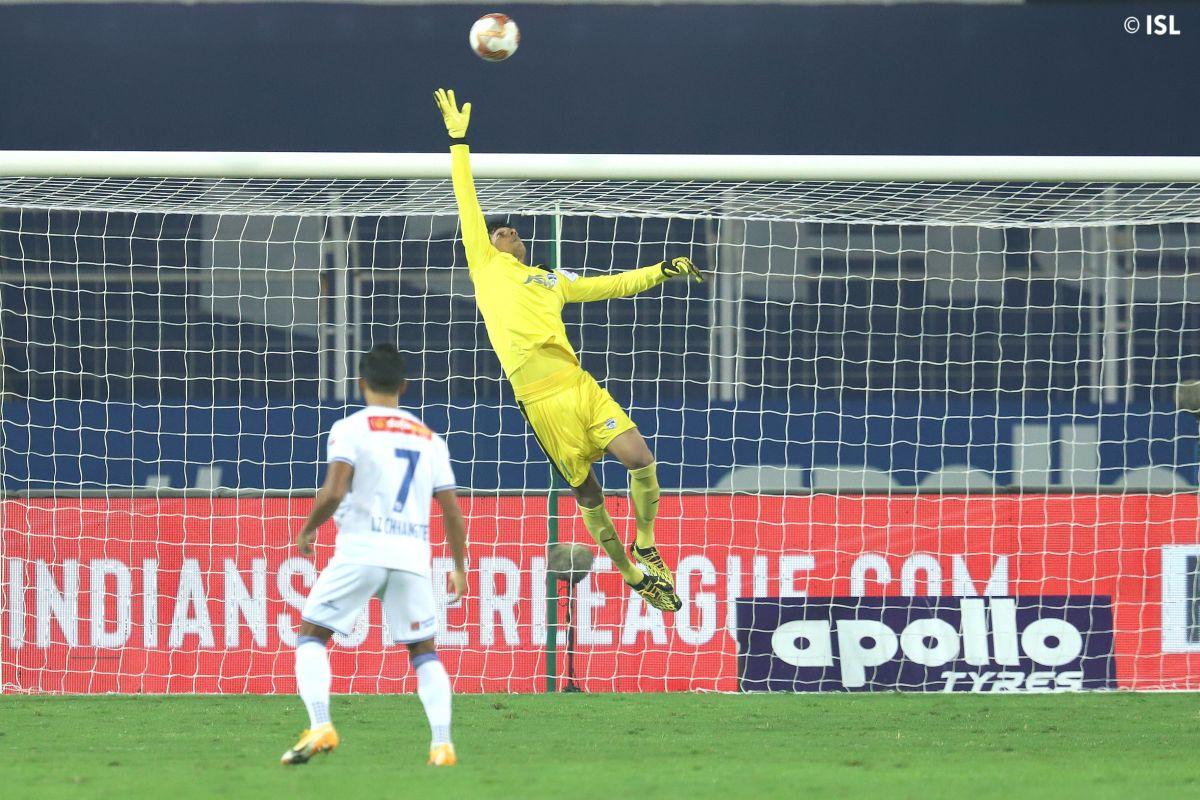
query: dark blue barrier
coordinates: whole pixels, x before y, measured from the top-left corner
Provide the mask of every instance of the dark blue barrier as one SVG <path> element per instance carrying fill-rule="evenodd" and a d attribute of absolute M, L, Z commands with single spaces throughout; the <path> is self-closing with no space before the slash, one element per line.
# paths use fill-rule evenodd
<path fill-rule="evenodd" d="M 1128 470 L 1154 466 L 1175 470 L 1179 478 L 1195 484 L 1197 423 L 1192 416 L 1140 406 L 1113 409 L 1016 401 L 900 401 L 753 403 L 654 407 L 635 397 L 630 412 L 649 439 L 660 464 L 660 480 L 665 488 L 698 489 L 717 485 L 736 466 L 783 465 L 807 474 L 813 467 L 868 467 L 890 474 L 895 486 L 912 486 L 928 474 L 949 467 L 969 467 L 989 474 L 999 487 L 1015 483 L 1013 442 L 1033 429 L 1049 437 L 1048 486 L 1087 486 L 1089 477 L 1066 473 L 1067 444 L 1080 440 L 1097 442 L 1098 468 L 1090 485 L 1112 485 Z M 245 489 L 311 489 L 320 482 L 325 430 L 348 411 L 344 407 L 303 405 L 189 407 L 65 401 L 4 403 L 0 470 L 6 490 L 94 488 L 143 485 L 162 475 L 176 488 L 206 484 Z M 468 398 L 449 403 L 427 399 L 412 406 L 435 430 L 445 432 L 461 485 L 481 490 L 547 487 L 549 468 L 518 410 L 514 406 L 471 405 Z M 626 485 L 621 466 L 608 462 L 602 469 L 603 482 L 612 488 Z"/>

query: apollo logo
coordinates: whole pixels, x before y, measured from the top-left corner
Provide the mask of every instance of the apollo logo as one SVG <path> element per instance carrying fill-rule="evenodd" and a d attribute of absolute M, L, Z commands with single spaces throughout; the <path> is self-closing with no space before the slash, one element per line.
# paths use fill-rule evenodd
<path fill-rule="evenodd" d="M 1108 597 L 1032 598 L 815 598 L 797 603 L 794 598 L 739 600 L 739 665 L 744 690 L 810 690 L 912 689 L 922 691 L 1044 691 L 1107 687 L 1113 679 L 1111 605 Z"/>
<path fill-rule="evenodd" d="M 1077 660 L 1082 652 L 1082 634 L 1071 622 L 1060 619 L 1038 619 L 1017 635 L 1015 599 L 996 599 L 989 602 L 982 599 L 963 599 L 958 629 L 949 622 L 935 617 L 914 619 L 898 633 L 886 623 L 874 620 L 802 620 L 784 623 L 772 635 L 772 646 L 776 656 L 787 663 L 800 667 L 835 667 L 833 637 L 837 637 L 842 683 L 848 688 L 857 688 L 866 684 L 866 669 L 880 666 L 899 655 L 913 663 L 928 667 L 942 667 L 961 658 L 973 666 L 982 667 L 990 665 L 1019 666 L 1021 652 L 1042 667 L 1059 667 Z M 987 610 L 993 624 L 988 625 Z"/>

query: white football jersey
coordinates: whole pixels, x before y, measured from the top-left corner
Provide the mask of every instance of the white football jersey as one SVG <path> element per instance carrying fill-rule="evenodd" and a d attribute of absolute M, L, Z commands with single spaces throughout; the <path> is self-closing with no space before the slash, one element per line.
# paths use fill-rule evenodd
<path fill-rule="evenodd" d="M 431 503 L 435 492 L 457 488 L 445 441 L 413 415 L 398 408 L 368 406 L 335 423 L 330 430 L 327 447 L 328 462 L 343 461 L 355 467 L 350 489 L 333 517 L 338 527 L 334 558 L 340 562 L 377 566 L 429 575 L 431 558 L 429 535 Z"/>

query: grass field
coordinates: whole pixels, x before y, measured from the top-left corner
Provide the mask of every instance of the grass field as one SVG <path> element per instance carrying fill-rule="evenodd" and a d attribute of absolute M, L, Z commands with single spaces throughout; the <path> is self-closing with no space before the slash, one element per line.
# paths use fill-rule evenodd
<path fill-rule="evenodd" d="M 343 746 L 303 767 L 282 768 L 276 761 L 306 722 L 301 705 L 292 697 L 0 697 L 0 796 L 7 798 L 328 798 L 332 800 L 384 797 L 449 798 L 772 798 L 878 797 L 949 798 L 1124 798 L 1199 796 L 1200 696 L 1109 694 L 1008 696 L 834 695 L 652 695 L 456 696 L 454 736 L 462 763 L 451 770 L 426 767 L 427 727 L 415 696 L 335 697 L 334 712 Z"/>

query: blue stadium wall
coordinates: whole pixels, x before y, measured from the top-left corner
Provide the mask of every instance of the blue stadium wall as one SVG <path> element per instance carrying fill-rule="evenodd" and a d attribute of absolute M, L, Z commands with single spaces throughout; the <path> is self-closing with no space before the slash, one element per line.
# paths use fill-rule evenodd
<path fill-rule="evenodd" d="M 678 402 L 656 410 L 634 397 L 632 416 L 649 438 L 660 464 L 660 479 L 665 489 L 702 489 L 716 486 L 734 467 L 773 465 L 799 470 L 804 485 L 813 467 L 872 468 L 888 474 L 897 487 L 911 487 L 930 473 L 965 466 L 988 474 L 999 488 L 1021 483 L 1024 477 L 1014 470 L 1014 445 L 1022 428 L 1045 426 L 1051 442 L 1047 488 L 1112 487 L 1127 471 L 1154 466 L 1175 472 L 1181 482 L 1196 484 L 1197 421 L 1192 416 L 1138 404 L 1111 408 L 1017 400 L 1001 401 L 871 400 L 850 402 L 706 404 L 690 407 Z M 195 487 L 200 469 L 214 469 L 218 486 L 242 489 L 311 490 L 323 477 L 324 430 L 348 412 L 342 407 L 264 405 L 192 407 L 70 401 L 6 403 L 3 408 L 3 483 L 6 490 L 89 489 L 145 485 L 152 476 L 163 476 L 173 488 Z M 550 468 L 515 406 L 449 404 L 428 398 L 415 408 L 433 428 L 445 432 L 461 486 L 478 490 L 547 488 Z M 1066 471 L 1066 442 L 1084 435 L 1098 442 L 1098 473 L 1089 475 Z M 609 488 L 625 488 L 624 471 L 610 460 L 601 475 Z"/>
<path fill-rule="evenodd" d="M 465 43 L 470 22 L 492 6 L 217 5 L 0 7 L 0 148 L 429 151 L 443 147 L 443 133 L 430 101 L 433 87 L 449 84 L 477 102 L 472 137 L 477 149 L 510 152 L 1197 154 L 1200 150 L 1200 83 L 1190 79 L 1200 55 L 1200 12 L 1192 3 L 1152 8 L 1143 4 L 1074 3 L 1061 5 L 1001 6 L 505 6 L 522 25 L 523 45 L 513 60 L 497 65 L 477 60 Z M 1121 24 L 1127 13 L 1175 12 L 1182 36 L 1126 35 Z"/>

